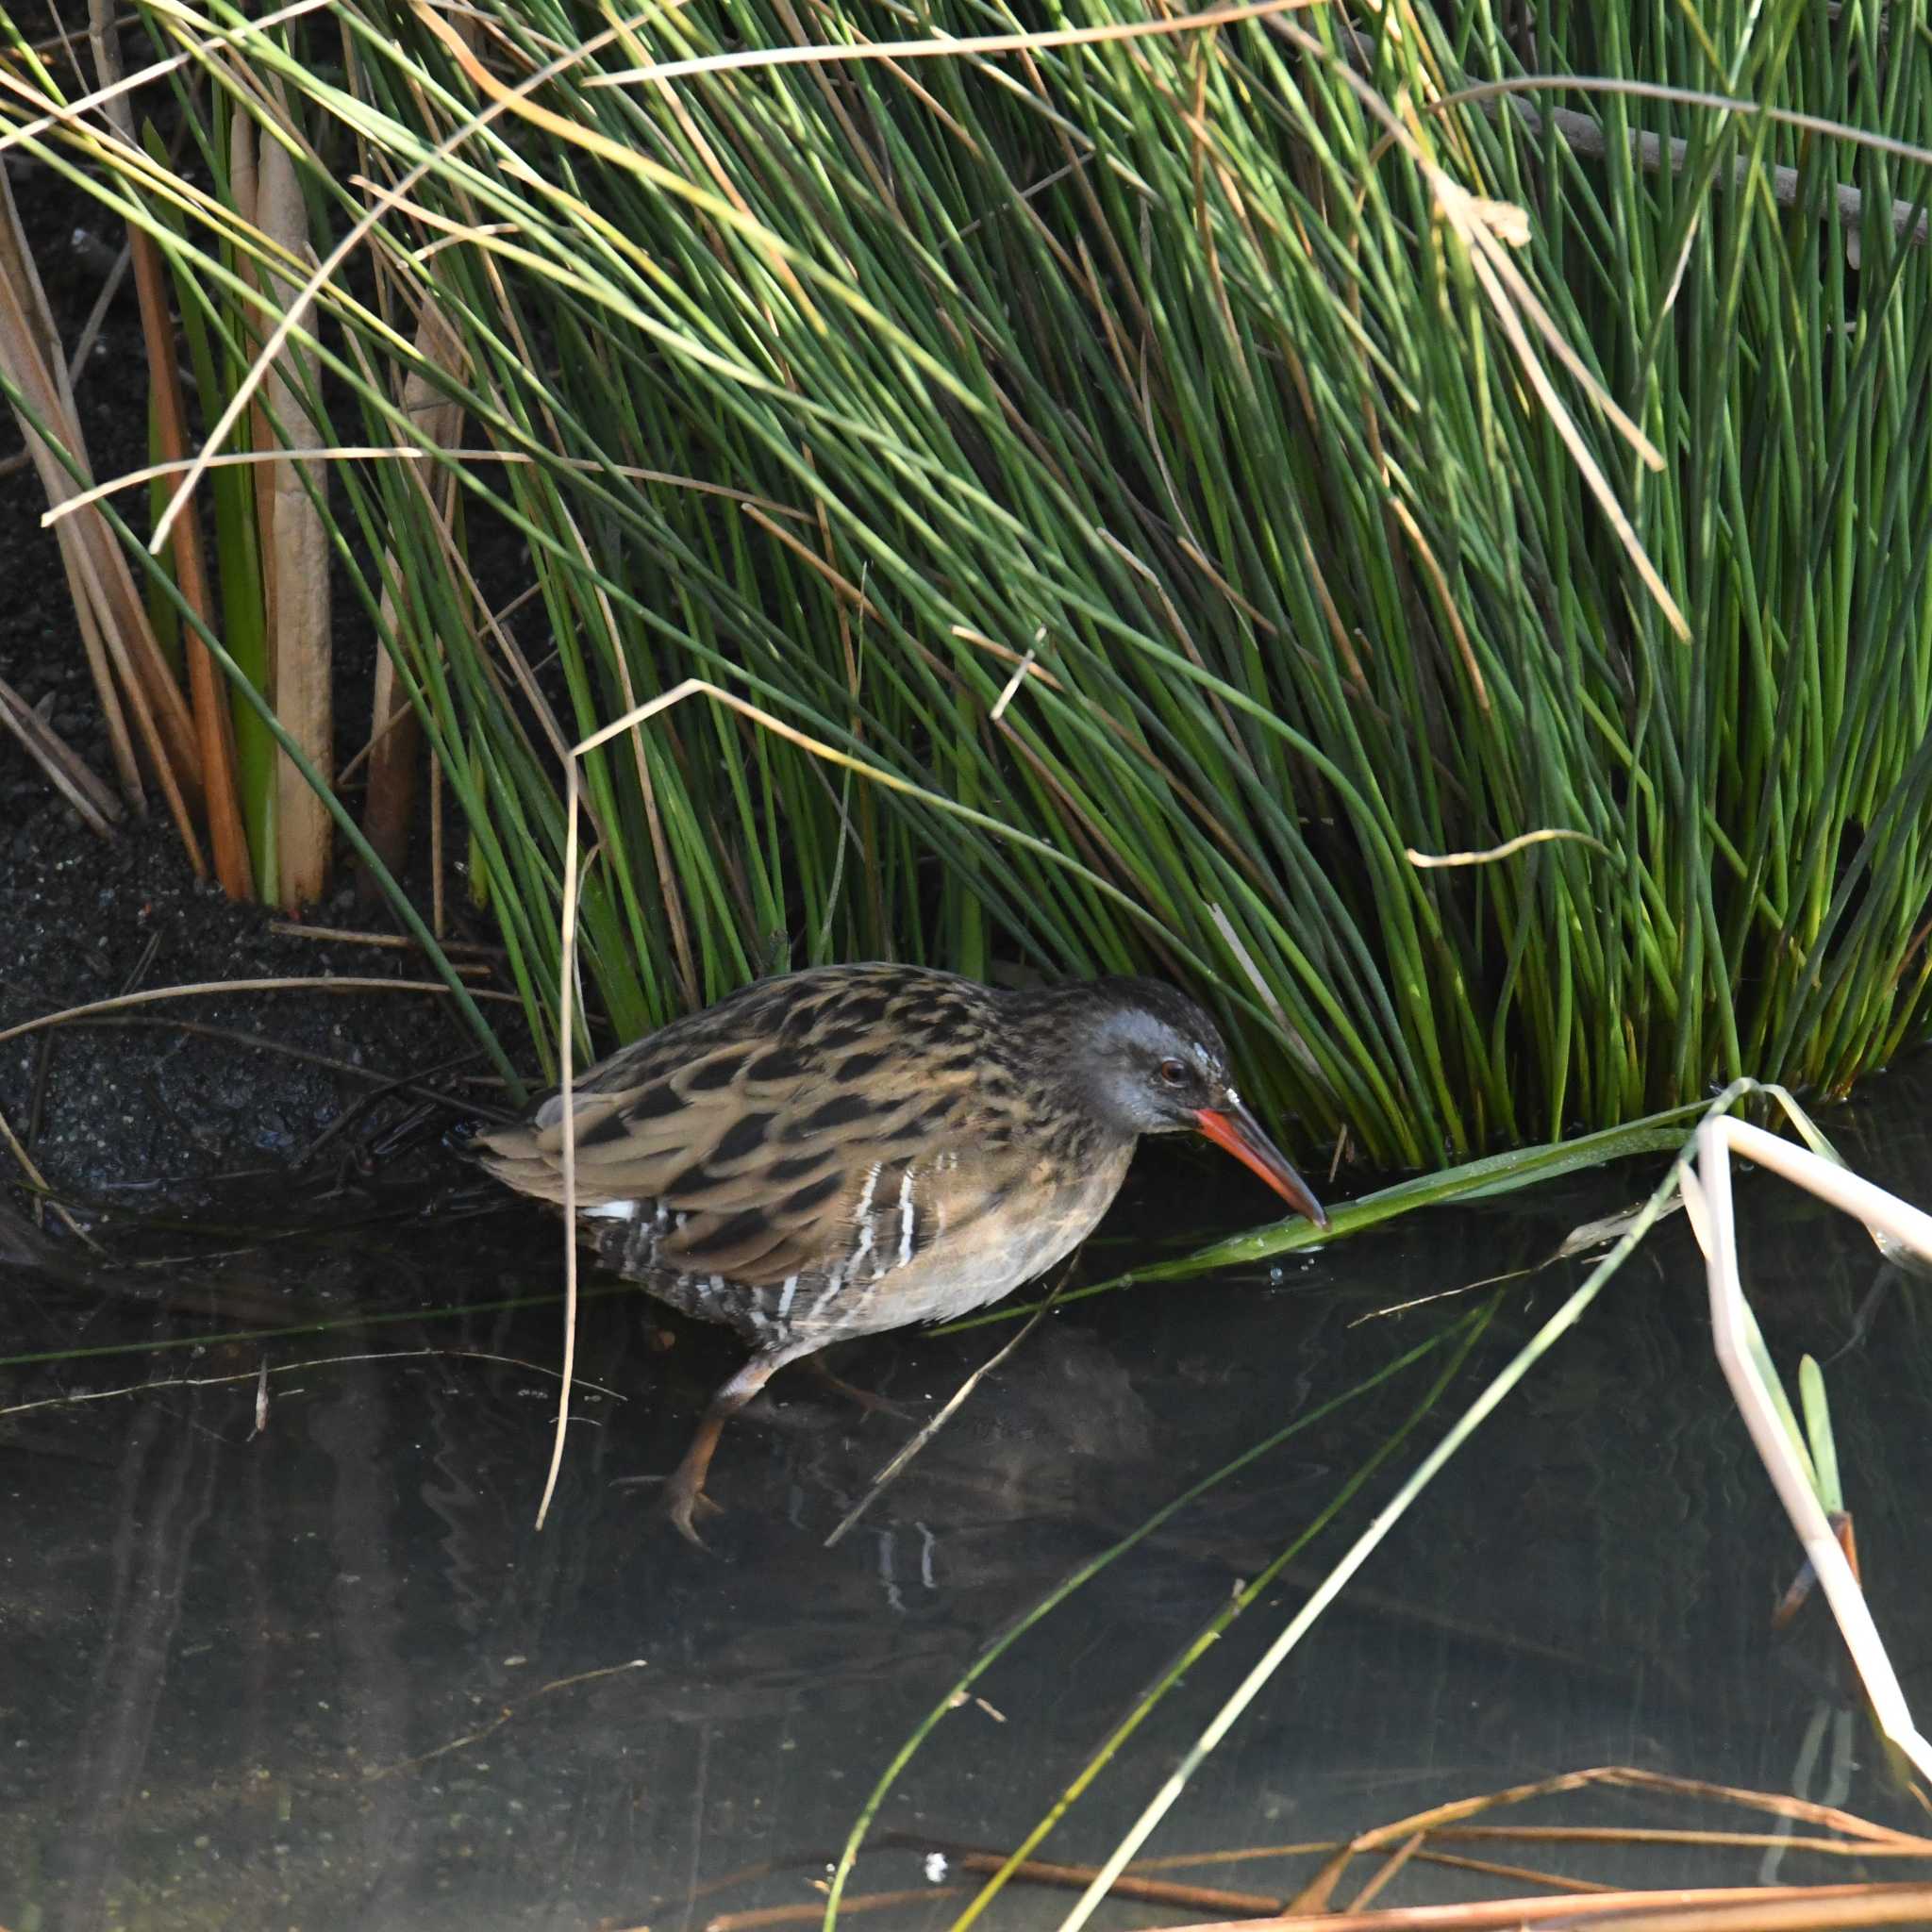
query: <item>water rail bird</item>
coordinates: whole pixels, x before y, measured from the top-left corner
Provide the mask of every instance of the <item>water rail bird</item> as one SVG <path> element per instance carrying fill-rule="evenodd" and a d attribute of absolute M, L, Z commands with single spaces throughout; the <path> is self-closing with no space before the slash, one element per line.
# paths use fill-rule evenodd
<path fill-rule="evenodd" d="M 577 1235 L 607 1265 L 681 1311 L 732 1326 L 753 1349 L 747 1362 L 717 1391 L 665 1496 L 671 1521 L 692 1541 L 708 1467 L 724 1425 L 782 1366 L 851 1337 L 958 1317 L 997 1300 L 1072 1252 L 1115 1199 L 1141 1135 L 1194 1131 L 1237 1156 L 1297 1210 L 1325 1228 L 1324 1210 L 1237 1095 L 1221 1034 L 1193 999 L 1157 980 L 1117 977 L 1006 991 L 925 967 L 875 963 L 809 969 L 758 982 L 623 1048 L 573 1081 Z M 474 1148 L 485 1167 L 521 1193 L 561 1204 L 564 1151 L 561 1099 L 554 1094 L 523 1122 L 478 1135 Z"/>

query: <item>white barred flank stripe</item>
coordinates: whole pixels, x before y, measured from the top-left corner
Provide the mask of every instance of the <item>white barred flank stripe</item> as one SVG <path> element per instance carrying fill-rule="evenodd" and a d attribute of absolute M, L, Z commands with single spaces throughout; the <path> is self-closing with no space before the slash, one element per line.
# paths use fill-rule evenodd
<path fill-rule="evenodd" d="M 916 1221 L 916 1213 L 913 1199 L 914 1164 L 908 1163 L 904 1173 L 899 1192 L 899 1204 L 901 1231 L 898 1264 L 903 1267 L 911 1260 Z"/>
<path fill-rule="evenodd" d="M 865 1255 L 873 1249 L 874 1239 L 874 1225 L 873 1204 L 882 1163 L 874 1162 L 868 1171 L 862 1191 L 855 1210 L 855 1219 L 858 1227 L 858 1241 L 850 1259 L 854 1270 Z"/>

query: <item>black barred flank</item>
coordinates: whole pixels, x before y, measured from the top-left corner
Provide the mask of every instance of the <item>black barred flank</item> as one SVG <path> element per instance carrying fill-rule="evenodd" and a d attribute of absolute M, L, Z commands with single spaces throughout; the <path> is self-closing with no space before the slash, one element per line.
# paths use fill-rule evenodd
<path fill-rule="evenodd" d="M 711 1158 L 716 1161 L 729 1161 L 741 1159 L 756 1152 L 763 1143 L 774 1118 L 770 1112 L 744 1115 L 734 1122 L 718 1142 Z"/>
<path fill-rule="evenodd" d="M 829 1157 L 824 1150 L 817 1150 L 805 1155 L 784 1158 L 774 1162 L 767 1171 L 774 1183 L 785 1185 L 823 1171 Z"/>
<path fill-rule="evenodd" d="M 798 1052 L 782 1048 L 774 1048 L 760 1055 L 750 1062 L 746 1068 L 747 1080 L 762 1082 L 796 1080 L 808 1071 L 808 1062 Z"/>
<path fill-rule="evenodd" d="M 880 1102 L 861 1092 L 840 1096 L 820 1106 L 788 1130 L 788 1139 L 800 1139 L 867 1120 L 882 1110 Z"/>
<path fill-rule="evenodd" d="M 722 1254 L 738 1247 L 749 1245 L 771 1234 L 771 1223 L 764 1211 L 758 1208 L 748 1208 L 732 1215 L 706 1232 L 690 1249 L 691 1258 L 701 1266 L 707 1254 Z"/>
<path fill-rule="evenodd" d="M 876 1028 L 874 1024 L 847 1023 L 828 1029 L 814 1043 L 817 1050 L 828 1059 L 876 1040 Z M 846 1017 L 841 1010 L 840 1017 L 842 1023 Z"/>
<path fill-rule="evenodd" d="M 703 1196 L 717 1181 L 710 1169 L 709 1157 L 706 1156 L 691 1163 L 663 1184 L 660 1191 L 661 1198 L 674 1205 L 690 1202 Z"/>
<path fill-rule="evenodd" d="M 788 1219 L 799 1218 L 824 1205 L 845 1187 L 845 1176 L 836 1172 L 787 1196 L 779 1203 L 778 1213 Z"/>
<path fill-rule="evenodd" d="M 614 1110 L 603 1118 L 577 1130 L 574 1138 L 577 1149 L 584 1150 L 610 1144 L 624 1140 L 629 1133 L 631 1121 L 625 1113 Z"/>
<path fill-rule="evenodd" d="M 685 1105 L 683 1098 L 672 1089 L 667 1082 L 645 1088 L 638 1096 L 621 1110 L 623 1119 L 635 1124 L 664 1117 L 676 1112 Z"/>

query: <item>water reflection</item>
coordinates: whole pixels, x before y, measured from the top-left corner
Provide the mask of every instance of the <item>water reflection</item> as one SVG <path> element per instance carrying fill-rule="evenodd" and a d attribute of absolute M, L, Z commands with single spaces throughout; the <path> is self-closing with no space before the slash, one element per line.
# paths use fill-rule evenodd
<path fill-rule="evenodd" d="M 1192 1481 L 1457 1316 L 1457 1300 L 1374 1320 L 1373 1310 L 1535 1263 L 1574 1225 L 1633 1198 L 1641 1173 L 1412 1222 L 1282 1272 L 1095 1297 L 1049 1317 L 835 1549 L 822 1543 L 895 1446 L 1006 1335 L 894 1336 L 842 1352 L 836 1365 L 912 1420 L 865 1412 L 806 1374 L 785 1375 L 720 1451 L 711 1557 L 665 1533 L 627 1477 L 670 1468 L 737 1344 L 623 1295 L 586 1304 L 572 1445 L 549 1528 L 533 1530 L 554 1403 L 555 1310 L 484 1307 L 555 1281 L 555 1233 L 521 1208 L 439 1221 L 395 1191 L 308 1217 L 318 1231 L 179 1271 L 163 1294 L 7 1271 L 8 1352 L 199 1335 L 279 1307 L 314 1317 L 464 1304 L 460 1317 L 9 1370 L 7 1405 L 151 1382 L 146 1392 L 8 1415 L 1 1924 L 25 1929 L 226 1924 L 303 1927 L 691 1924 L 754 1907 L 808 1903 L 880 1769 L 968 1662 L 1051 1587 Z M 1699 1262 L 1681 1223 L 1667 1227 L 1450 1470 L 1193 1784 L 1155 1850 L 1284 1842 L 1351 1832 L 1452 1795 L 1611 1760 L 1807 1794 L 1909 1825 L 1848 1691 L 1822 1610 L 1774 1638 L 1768 1615 L 1796 1565 L 1790 1538 L 1711 1362 Z M 1302 1527 L 1421 1395 L 1426 1365 L 1291 1441 L 1175 1518 L 1013 1648 L 941 1726 L 879 1816 L 909 1843 L 862 1859 L 857 1890 L 924 1888 L 931 1841 L 1013 1844 L 1180 1647 Z M 1748 1284 L 1787 1375 L 1803 1349 L 1824 1357 L 1873 1596 L 1909 1695 L 1932 1704 L 1924 1641 L 1926 1373 L 1915 1284 L 1887 1281 L 1868 1238 L 1818 1206 L 1760 1178 L 1742 1188 Z M 1404 1454 L 1149 1721 L 1042 1856 L 1096 1859 L 1407 1466 Z M 1830 1127 L 1848 1155 L 1888 1186 L 1932 1198 L 1921 1072 L 1892 1078 Z M 1578 1277 L 1571 1263 L 1510 1284 L 1443 1420 L 1500 1365 Z M 1208 1186 L 1206 1166 L 1147 1160 L 1096 1273 Z M 1566 1866 L 1640 1882 L 1692 1881 L 1708 1871 L 1664 1851 Z M 1383 1901 L 1476 1895 L 1494 1882 L 1416 1870 Z M 891 1927 L 946 1924 L 953 1865 L 928 1898 L 866 1922 Z M 1280 1861 L 1202 1875 L 1279 1895 L 1307 1872 Z M 1068 1895 L 1010 1890 L 999 1924 L 1055 1921 Z M 1764 1873 L 1797 1881 L 1857 1875 L 1770 1852 Z M 1118 1905 L 1108 1924 L 1171 1923 L 1173 1907 Z M 1601 1820 L 1615 1804 L 1586 1793 L 1570 1815 Z M 1218 1201 L 1232 1222 L 1255 1204 L 1234 1186 Z M 275 1368 L 257 1432 L 261 1360 Z"/>

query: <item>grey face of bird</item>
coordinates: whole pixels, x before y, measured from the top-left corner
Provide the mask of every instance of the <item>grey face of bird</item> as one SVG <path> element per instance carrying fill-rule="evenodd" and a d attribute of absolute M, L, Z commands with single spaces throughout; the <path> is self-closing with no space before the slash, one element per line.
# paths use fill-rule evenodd
<path fill-rule="evenodd" d="M 1091 1109 L 1114 1131 L 1134 1135 L 1199 1130 L 1194 1116 L 1201 1108 L 1221 1106 L 1231 1090 L 1225 1047 L 1206 1013 L 1172 1015 L 1128 1005 L 1085 1017 L 1071 1060 L 1079 1070 Z"/>
<path fill-rule="evenodd" d="M 1116 1132 L 1133 1135 L 1187 1132 L 1200 1133 L 1244 1163 L 1299 1212 L 1325 1229 L 1328 1220 L 1318 1200 L 1241 1102 L 1230 1077 L 1225 1046 L 1207 1015 L 1168 992 L 1161 1012 L 1128 1004 L 1087 1021 L 1081 1059 L 1088 1104 Z"/>

